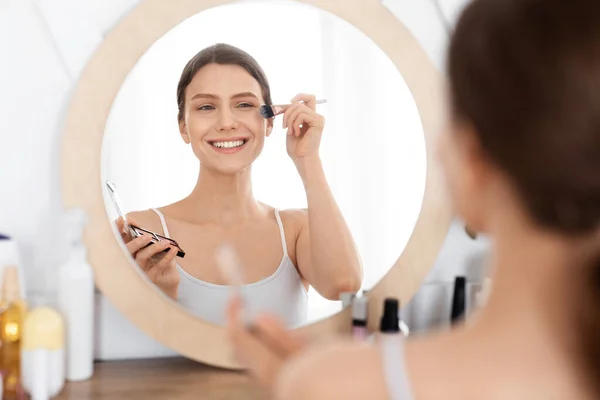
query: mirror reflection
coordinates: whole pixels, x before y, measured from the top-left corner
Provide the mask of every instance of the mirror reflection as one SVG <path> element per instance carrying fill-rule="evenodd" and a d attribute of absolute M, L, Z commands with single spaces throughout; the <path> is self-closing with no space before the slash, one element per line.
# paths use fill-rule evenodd
<path fill-rule="evenodd" d="M 390 269 L 408 241 L 418 217 L 425 186 L 425 145 L 418 111 L 408 88 L 392 62 L 371 40 L 347 22 L 318 9 L 297 2 L 241 2 L 205 11 L 183 22 L 158 40 L 141 58 L 127 78 L 113 104 L 105 131 L 102 156 L 102 181 L 107 211 L 134 262 L 156 287 L 188 311 L 211 323 L 223 325 L 231 287 L 239 281 L 249 314 L 266 310 L 281 317 L 290 326 L 298 326 L 330 315 L 340 310 L 339 294 L 373 287 Z"/>

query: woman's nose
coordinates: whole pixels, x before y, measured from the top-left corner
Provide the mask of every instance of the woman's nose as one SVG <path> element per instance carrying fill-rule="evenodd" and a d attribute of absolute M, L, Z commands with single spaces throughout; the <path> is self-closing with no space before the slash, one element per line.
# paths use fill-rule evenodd
<path fill-rule="evenodd" d="M 238 122 L 236 117 L 230 109 L 226 108 L 220 110 L 219 118 L 218 123 L 218 131 L 225 131 L 229 130 L 236 129 L 238 125 Z"/>

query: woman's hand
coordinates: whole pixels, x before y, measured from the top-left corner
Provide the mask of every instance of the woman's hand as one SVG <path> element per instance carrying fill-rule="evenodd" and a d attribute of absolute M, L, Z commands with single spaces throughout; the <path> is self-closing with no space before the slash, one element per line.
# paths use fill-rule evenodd
<path fill-rule="evenodd" d="M 324 117 L 316 112 L 316 100 L 315 96 L 306 94 L 299 94 L 291 100 L 292 104 L 285 110 L 283 120 L 283 129 L 287 128 L 287 151 L 292 160 L 296 163 L 304 159 L 319 158 L 319 148 L 322 134 L 325 123 Z"/>
<path fill-rule="evenodd" d="M 240 298 L 233 298 L 228 307 L 227 318 L 227 327 L 229 338 L 234 350 L 234 355 L 240 363 L 249 369 L 249 373 L 256 378 L 263 387 L 272 389 L 284 363 L 297 354 L 306 346 L 306 340 L 287 330 L 283 323 L 274 317 L 267 315 L 262 315 L 257 317 L 250 328 L 244 325 L 241 316 L 243 306 Z"/>
<path fill-rule="evenodd" d="M 177 270 L 175 259 L 177 253 L 177 249 L 170 246 L 168 242 L 161 241 L 150 245 L 152 236 L 145 234 L 134 239 L 125 231 L 123 218 L 119 218 L 116 223 L 122 238 L 126 244 L 128 250 L 139 266 L 147 275 L 153 283 L 159 287 L 162 291 L 173 299 L 177 300 L 177 293 L 180 280 L 179 272 Z M 139 224 L 134 220 L 128 216 L 128 223 L 138 226 Z"/>

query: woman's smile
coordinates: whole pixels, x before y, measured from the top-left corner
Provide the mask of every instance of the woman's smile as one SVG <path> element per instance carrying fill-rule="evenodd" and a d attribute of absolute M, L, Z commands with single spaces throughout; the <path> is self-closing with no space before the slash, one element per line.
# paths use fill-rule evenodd
<path fill-rule="evenodd" d="M 214 151 L 224 154 L 231 154 L 239 152 L 245 148 L 247 143 L 249 142 L 249 138 L 232 138 L 228 139 L 221 139 L 208 141 L 208 142 Z"/>

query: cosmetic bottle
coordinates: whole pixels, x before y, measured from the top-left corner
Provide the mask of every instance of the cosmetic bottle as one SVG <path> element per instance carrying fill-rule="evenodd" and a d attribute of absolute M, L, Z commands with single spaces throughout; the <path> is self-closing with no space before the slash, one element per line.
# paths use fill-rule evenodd
<path fill-rule="evenodd" d="M 48 307 L 38 307 L 27 313 L 23 326 L 22 349 L 22 379 L 23 387 L 33 400 L 46 400 L 59 394 L 64 385 L 65 378 L 64 323 L 62 318 L 58 312 Z"/>
<path fill-rule="evenodd" d="M 17 399 L 20 392 L 20 373 L 21 361 L 20 356 L 22 328 L 25 306 L 25 302 L 21 299 L 18 272 L 17 268 L 11 266 L 4 269 L 2 284 L 2 299 L 0 307 L 1 311 L 0 318 L 1 364 L 3 383 L 3 399 L 8 400 Z"/>
<path fill-rule="evenodd" d="M 380 334 L 386 335 L 393 334 L 391 335 L 400 333 L 399 318 L 399 303 L 397 299 L 393 298 L 386 298 L 384 301 L 384 311 L 380 321 Z"/>
<path fill-rule="evenodd" d="M 455 279 L 454 289 L 452 301 L 450 321 L 452 326 L 462 320 L 465 314 L 466 308 L 466 278 L 462 276 L 457 276 Z"/>
<path fill-rule="evenodd" d="M 387 346 L 386 341 L 397 340 L 401 335 L 399 325 L 399 319 L 398 315 L 399 307 L 399 303 L 397 299 L 393 298 L 386 298 L 384 301 L 384 308 L 380 323 L 379 331 L 375 339 L 379 343 L 383 346 Z"/>
<path fill-rule="evenodd" d="M 355 293 L 349 292 L 344 292 L 340 294 L 340 297 L 342 310 L 352 305 L 355 298 Z"/>
<path fill-rule="evenodd" d="M 58 281 L 58 307 L 65 321 L 66 333 L 66 351 L 67 355 L 66 372 L 66 378 L 70 381 L 78 381 L 85 380 L 91 377 L 93 373 L 93 333 L 94 311 L 94 290 L 93 271 L 86 259 L 87 253 L 82 240 L 84 227 L 86 222 L 86 215 L 82 209 L 73 209 L 68 212 L 65 219 L 68 237 L 69 251 L 67 261 L 59 268 Z"/>
<path fill-rule="evenodd" d="M 352 308 L 352 334 L 354 338 L 359 341 L 364 341 L 367 337 L 367 327 L 368 305 L 368 301 L 367 297 L 362 296 L 355 299 Z"/>
<path fill-rule="evenodd" d="M 18 270 L 19 284 L 19 292 L 20 298 L 24 299 L 26 291 L 26 284 L 23 273 L 21 259 L 19 253 L 18 245 L 16 241 L 7 235 L 0 233 L 0 280 L 3 275 L 4 268 L 8 266 L 14 266 Z"/>
<path fill-rule="evenodd" d="M 380 324 L 380 333 L 398 334 L 402 334 L 404 336 L 409 336 L 410 330 L 407 324 L 400 318 L 400 314 L 399 301 L 394 298 L 388 298 L 384 300 L 384 312 Z"/>

